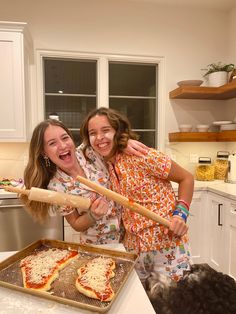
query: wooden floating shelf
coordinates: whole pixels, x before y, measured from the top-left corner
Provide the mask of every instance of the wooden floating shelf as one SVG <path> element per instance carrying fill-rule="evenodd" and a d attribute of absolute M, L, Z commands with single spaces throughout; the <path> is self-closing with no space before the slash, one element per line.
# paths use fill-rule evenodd
<path fill-rule="evenodd" d="M 212 132 L 183 132 L 169 133 L 169 142 L 236 142 L 236 130 L 231 130 L 233 131 Z"/>
<path fill-rule="evenodd" d="M 233 80 L 233 81 L 227 84 L 217 87 L 185 86 L 179 87 L 171 91 L 169 94 L 170 99 L 198 99 L 219 100 L 224 100 L 236 97 L 236 80 Z"/>

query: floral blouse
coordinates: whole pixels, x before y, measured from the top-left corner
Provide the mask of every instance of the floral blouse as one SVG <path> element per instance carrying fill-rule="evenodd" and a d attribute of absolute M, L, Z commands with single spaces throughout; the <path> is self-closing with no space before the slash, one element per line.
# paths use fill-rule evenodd
<path fill-rule="evenodd" d="M 80 233 L 80 243 L 103 244 L 119 242 L 120 236 L 121 208 L 112 201 L 109 201 L 109 209 L 107 215 L 100 220 L 96 222 L 96 224 L 85 231 Z M 89 158 L 89 160 L 86 159 L 81 149 L 77 148 L 76 155 L 78 160 L 85 174 L 88 179 L 109 188 L 109 174 L 106 167 L 100 157 L 90 148 L 85 151 Z M 60 192 L 68 193 L 92 199 L 93 200 L 99 196 L 99 195 L 92 191 L 87 187 L 66 174 L 62 170 L 58 169 L 55 175 L 48 184 L 48 189 Z M 65 216 L 77 209 L 66 206 L 54 206 L 54 210 Z"/>
<path fill-rule="evenodd" d="M 175 195 L 170 181 L 167 180 L 171 166 L 171 161 L 170 157 L 154 149 L 150 149 L 148 153 L 145 157 L 139 157 L 131 156 L 124 154 L 116 154 L 115 167 L 109 162 L 108 164 L 112 189 L 126 197 L 165 218 L 170 219 L 176 203 Z M 180 238 L 175 236 L 170 232 L 166 235 L 163 234 L 164 226 L 157 223 L 128 209 L 123 209 L 122 217 L 126 233 L 124 243 L 127 250 L 134 250 L 138 252 L 144 252 L 173 247 L 177 245 L 181 245 L 181 241 L 187 242 L 187 237 Z"/>

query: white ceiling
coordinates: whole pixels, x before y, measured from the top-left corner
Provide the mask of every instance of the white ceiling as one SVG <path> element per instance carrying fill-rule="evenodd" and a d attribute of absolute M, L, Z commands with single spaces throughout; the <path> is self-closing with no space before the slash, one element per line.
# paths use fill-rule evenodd
<path fill-rule="evenodd" d="M 214 9 L 224 11 L 228 11 L 234 8 L 236 8 L 236 1 L 234 0 L 130 0 L 128 1 L 136 2 L 140 2 L 147 3 L 147 2 L 165 5 L 172 6 L 177 6 L 182 7 L 180 6 L 191 7 L 206 8 L 210 9 Z"/>

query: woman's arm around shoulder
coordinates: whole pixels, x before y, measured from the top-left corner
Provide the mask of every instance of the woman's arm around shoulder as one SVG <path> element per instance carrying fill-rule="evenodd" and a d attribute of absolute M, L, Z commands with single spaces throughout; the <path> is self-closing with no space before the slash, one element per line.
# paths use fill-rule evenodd
<path fill-rule="evenodd" d="M 142 157 L 146 155 L 149 149 L 146 145 L 141 142 L 140 142 L 136 140 L 130 139 L 129 138 L 127 147 L 124 149 L 124 153 L 126 153 L 128 155 L 134 155 L 138 157 Z"/>

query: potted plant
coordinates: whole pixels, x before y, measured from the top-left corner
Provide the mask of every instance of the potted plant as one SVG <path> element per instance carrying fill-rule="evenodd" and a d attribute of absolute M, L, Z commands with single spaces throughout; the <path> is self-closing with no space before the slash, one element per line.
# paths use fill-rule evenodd
<path fill-rule="evenodd" d="M 234 70 L 234 64 L 223 64 L 222 62 L 218 62 L 216 63 L 212 63 L 208 65 L 207 66 L 205 69 L 201 69 L 207 72 L 202 76 L 205 77 L 207 79 L 208 85 L 209 86 L 213 87 L 217 87 L 226 84 L 228 81 L 228 73 Z"/>

